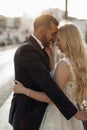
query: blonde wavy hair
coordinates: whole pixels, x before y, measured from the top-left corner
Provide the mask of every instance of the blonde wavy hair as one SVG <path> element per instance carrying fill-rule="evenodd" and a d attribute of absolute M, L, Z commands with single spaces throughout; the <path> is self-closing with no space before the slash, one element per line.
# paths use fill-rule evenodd
<path fill-rule="evenodd" d="M 77 86 L 76 95 L 76 99 L 79 104 L 81 104 L 84 99 L 87 99 L 87 57 L 86 52 L 85 45 L 82 38 L 81 33 L 77 27 L 75 27 L 77 26 L 71 23 L 67 24 L 66 24 L 59 27 L 58 34 L 59 32 L 61 42 L 65 52 L 72 61 L 74 61 L 74 62 L 76 65 L 75 73 L 76 77 L 76 81 L 78 88 Z"/>

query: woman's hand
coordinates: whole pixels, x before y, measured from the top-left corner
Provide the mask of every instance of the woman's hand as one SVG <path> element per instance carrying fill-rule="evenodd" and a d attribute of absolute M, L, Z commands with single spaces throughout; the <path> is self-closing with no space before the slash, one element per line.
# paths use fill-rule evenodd
<path fill-rule="evenodd" d="M 27 88 L 24 87 L 22 83 L 16 80 L 15 79 L 15 84 L 13 88 L 14 93 L 20 94 L 18 93 L 22 94 L 26 94 L 27 92 Z"/>
<path fill-rule="evenodd" d="M 53 70 L 55 66 L 56 57 L 55 52 L 54 46 L 51 44 L 49 44 L 49 47 L 45 48 L 45 50 L 49 57 L 50 65 L 51 70 Z"/>
<path fill-rule="evenodd" d="M 53 58 L 51 59 L 55 58 L 55 54 L 54 45 L 53 46 L 50 42 L 49 47 L 45 48 L 46 53 L 48 54 L 49 58 Z"/>

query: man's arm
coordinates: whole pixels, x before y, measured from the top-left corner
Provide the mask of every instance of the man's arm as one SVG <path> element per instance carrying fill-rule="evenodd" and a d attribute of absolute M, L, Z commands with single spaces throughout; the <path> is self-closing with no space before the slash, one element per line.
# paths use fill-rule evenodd
<path fill-rule="evenodd" d="M 42 62 L 40 55 L 36 52 L 28 52 L 27 54 L 26 50 L 21 56 L 21 60 L 22 66 L 32 78 L 41 89 L 41 90 L 45 92 L 52 101 L 66 118 L 69 119 L 74 115 L 75 115 L 75 114 L 77 111 L 76 107 L 71 103 L 61 90 L 51 77 L 49 72 L 47 71 Z"/>

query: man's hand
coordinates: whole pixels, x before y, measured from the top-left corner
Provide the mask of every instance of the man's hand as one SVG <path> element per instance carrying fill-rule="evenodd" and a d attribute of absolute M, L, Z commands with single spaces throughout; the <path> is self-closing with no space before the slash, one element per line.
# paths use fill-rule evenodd
<path fill-rule="evenodd" d="M 87 111 L 86 110 L 84 111 L 78 111 L 75 116 L 76 118 L 76 119 L 84 121 L 87 121 Z"/>

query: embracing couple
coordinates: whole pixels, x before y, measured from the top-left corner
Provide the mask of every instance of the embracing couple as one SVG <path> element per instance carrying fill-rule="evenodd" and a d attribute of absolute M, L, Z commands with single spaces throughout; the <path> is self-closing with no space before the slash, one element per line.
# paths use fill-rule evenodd
<path fill-rule="evenodd" d="M 84 46 L 80 33 L 78 29 L 75 25 L 71 24 L 66 24 L 62 26 L 58 27 L 59 23 L 53 16 L 49 15 L 41 15 L 35 19 L 34 24 L 34 34 L 31 35 L 26 43 L 17 49 L 14 59 L 15 73 L 15 80 L 16 78 L 14 89 L 14 93 L 9 114 L 9 123 L 13 126 L 13 130 L 75 130 L 79 129 L 80 130 L 84 130 L 83 125 L 81 120 L 87 120 L 87 113 L 84 111 L 79 111 L 77 105 L 82 103 L 82 101 L 86 98 L 87 86 L 87 71 L 86 67 L 87 63 Z M 58 47 L 65 56 L 57 63 L 55 68 L 55 55 L 54 46 L 58 46 Z"/>

